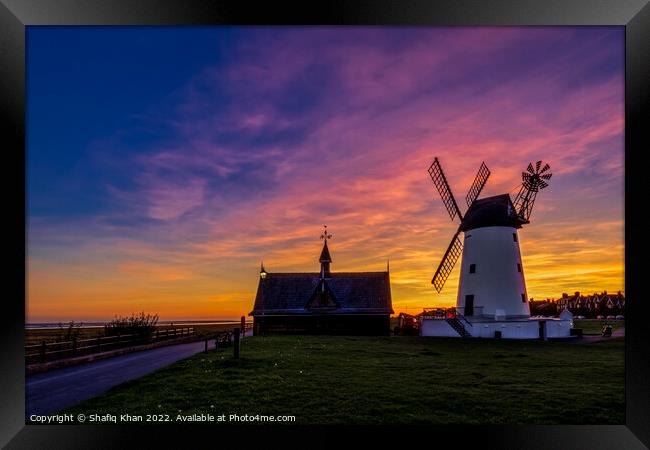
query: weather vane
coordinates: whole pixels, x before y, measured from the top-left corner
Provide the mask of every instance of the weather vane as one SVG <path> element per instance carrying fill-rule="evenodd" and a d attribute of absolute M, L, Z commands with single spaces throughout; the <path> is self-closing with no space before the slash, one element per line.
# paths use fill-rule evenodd
<path fill-rule="evenodd" d="M 324 229 L 320 237 L 320 239 L 327 240 L 332 238 L 332 235 L 330 234 L 328 234 L 327 227 L 326 225 L 322 225 L 324 226 Z"/>

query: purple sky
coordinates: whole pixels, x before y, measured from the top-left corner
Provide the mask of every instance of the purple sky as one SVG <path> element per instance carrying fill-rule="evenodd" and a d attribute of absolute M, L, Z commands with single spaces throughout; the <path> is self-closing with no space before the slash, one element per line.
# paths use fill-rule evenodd
<path fill-rule="evenodd" d="M 396 311 L 455 302 L 457 273 L 452 276 L 441 294 L 435 294 L 429 281 L 458 223 L 451 223 L 425 170 L 438 155 L 458 200 L 463 198 L 482 160 L 493 172 L 482 196 L 514 191 L 527 164 L 541 159 L 552 166 L 551 186 L 539 195 L 530 224 L 521 231 L 523 260 L 530 297 L 558 296 L 564 291 L 623 290 L 623 86 L 624 31 L 622 27 L 532 28 L 329 28 L 173 28 L 41 30 L 30 35 L 28 144 L 29 162 L 29 277 L 28 320 L 93 319 L 142 310 L 160 313 L 162 319 L 238 317 L 251 311 L 260 259 L 269 271 L 315 271 L 321 243 L 318 238 L 323 223 L 335 234 L 330 246 L 334 270 L 382 270 L 390 257 L 393 297 Z M 56 108 L 65 94 L 68 106 Z"/>

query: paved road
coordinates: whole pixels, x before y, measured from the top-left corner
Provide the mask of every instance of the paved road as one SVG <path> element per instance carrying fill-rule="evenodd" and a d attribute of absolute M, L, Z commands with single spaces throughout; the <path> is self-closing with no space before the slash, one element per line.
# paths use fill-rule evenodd
<path fill-rule="evenodd" d="M 175 345 L 118 356 L 106 359 L 28 376 L 26 380 L 26 413 L 27 419 L 32 414 L 50 414 L 100 394 L 117 385 L 129 380 L 135 379 L 177 361 L 191 356 L 204 350 L 204 341 Z"/>
<path fill-rule="evenodd" d="M 625 328 L 623 327 L 613 331 L 611 337 L 604 337 L 600 335 L 588 335 L 584 336 L 576 341 L 578 343 L 591 343 L 603 341 L 611 339 L 613 337 L 625 337 Z"/>

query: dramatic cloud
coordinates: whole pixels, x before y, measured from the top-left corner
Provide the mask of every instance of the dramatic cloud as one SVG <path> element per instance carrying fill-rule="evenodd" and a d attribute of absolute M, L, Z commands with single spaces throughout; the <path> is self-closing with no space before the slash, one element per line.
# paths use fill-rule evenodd
<path fill-rule="evenodd" d="M 326 223 L 335 235 L 331 246 L 335 270 L 383 270 L 389 258 L 395 310 L 454 304 L 458 274 L 454 272 L 442 294 L 435 294 L 429 281 L 458 224 L 450 221 L 425 170 L 438 155 L 460 203 L 482 160 L 493 170 L 483 196 L 516 191 L 527 163 L 541 159 L 552 164 L 551 186 L 539 195 L 531 224 L 522 229 L 522 250 L 530 297 L 556 297 L 565 292 L 623 289 L 623 30 L 612 28 L 249 28 L 233 35 L 215 28 L 215 61 L 208 63 L 111 132 L 89 139 L 72 175 L 76 190 L 93 193 L 91 204 L 71 213 L 77 192 L 61 201 L 61 209 L 30 212 L 28 319 L 103 318 L 141 308 L 172 318 L 235 318 L 251 310 L 260 259 L 270 271 L 317 271 L 320 226 Z M 30 188 L 30 196 L 39 206 L 67 174 L 58 174 Z M 56 157 L 40 148 L 29 149 L 44 160 Z"/>

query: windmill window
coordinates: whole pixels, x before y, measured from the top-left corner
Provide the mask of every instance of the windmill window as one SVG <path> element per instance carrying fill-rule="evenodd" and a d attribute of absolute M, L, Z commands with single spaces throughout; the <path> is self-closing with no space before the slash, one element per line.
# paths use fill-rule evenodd
<path fill-rule="evenodd" d="M 469 269 L 469 273 L 475 273 L 476 271 L 476 264 L 470 264 Z"/>
<path fill-rule="evenodd" d="M 513 241 L 516 242 L 517 242 L 517 234 L 515 233 L 512 234 L 513 238 Z"/>
<path fill-rule="evenodd" d="M 518 272 L 522 272 L 522 268 L 520 263 L 517 263 L 517 268 Z"/>
<path fill-rule="evenodd" d="M 521 295 L 522 303 L 526 303 L 526 296 L 523 292 Z"/>

